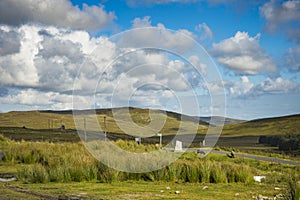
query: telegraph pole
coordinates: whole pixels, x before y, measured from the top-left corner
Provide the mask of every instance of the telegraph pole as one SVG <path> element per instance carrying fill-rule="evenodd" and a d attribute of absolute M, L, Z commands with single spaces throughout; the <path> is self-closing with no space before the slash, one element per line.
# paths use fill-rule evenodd
<path fill-rule="evenodd" d="M 84 132 L 85 136 L 84 134 L 85 143 L 87 139 L 86 134 L 86 118 L 84 118 Z"/>
<path fill-rule="evenodd" d="M 105 142 L 107 140 L 107 136 L 106 123 L 106 116 L 104 116 L 104 130 L 105 138 Z"/>

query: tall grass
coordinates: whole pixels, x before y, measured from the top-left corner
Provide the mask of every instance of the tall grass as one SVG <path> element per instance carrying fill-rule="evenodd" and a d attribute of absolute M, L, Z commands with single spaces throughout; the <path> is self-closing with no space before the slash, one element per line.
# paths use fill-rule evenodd
<path fill-rule="evenodd" d="M 98 180 L 100 182 L 110 183 L 117 181 L 135 180 L 156 181 L 173 181 L 199 183 L 225 183 L 236 182 L 249 183 L 253 180 L 252 171 L 249 167 L 241 163 L 236 164 L 228 161 L 220 162 L 208 159 L 199 159 L 195 153 L 185 153 L 180 159 L 168 166 L 156 171 L 145 173 L 132 173 L 122 172 L 112 169 L 101 163 L 88 153 L 82 143 L 58 143 L 36 142 L 24 142 L 4 141 L 0 141 L 0 146 L 3 150 L 5 162 L 27 164 L 18 171 L 18 178 L 24 182 L 33 183 L 84 181 Z M 117 141 L 116 144 L 123 148 L 135 151 L 151 151 L 156 149 L 157 147 L 149 145 L 145 146 L 141 145 L 139 146 L 134 143 L 121 141 Z"/>
<path fill-rule="evenodd" d="M 287 182 L 287 190 L 285 196 L 286 199 L 295 200 L 299 200 L 300 198 L 300 178 L 299 174 L 295 175 L 294 173 L 293 175 L 289 176 Z"/>

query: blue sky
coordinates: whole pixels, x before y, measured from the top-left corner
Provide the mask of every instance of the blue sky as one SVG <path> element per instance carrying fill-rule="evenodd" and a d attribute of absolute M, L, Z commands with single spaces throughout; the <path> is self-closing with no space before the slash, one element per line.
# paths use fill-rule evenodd
<path fill-rule="evenodd" d="M 100 108 L 116 106 L 136 106 L 166 109 L 193 115 L 198 114 L 195 108 L 188 103 L 193 90 L 198 91 L 197 96 L 201 115 L 225 115 L 232 118 L 249 119 L 278 116 L 300 113 L 300 58 L 300 1 L 264 0 L 245 1 L 233 0 L 147 0 L 143 1 L 129 0 L 84 1 L 80 0 L 46 0 L 33 6 L 31 1 L 2 0 L 0 6 L 0 111 L 43 109 L 69 109 L 73 107 L 72 99 L 78 100 L 83 108 L 93 106 Z M 186 34 L 202 45 L 216 63 L 221 78 L 214 82 L 205 82 L 206 75 L 211 72 L 210 65 L 203 67 L 204 58 L 199 55 L 190 55 L 188 63 L 180 58 L 161 51 L 139 51 L 127 55 L 106 71 L 103 80 L 103 68 L 120 50 L 116 42 L 109 39 L 113 35 L 134 28 L 144 28 L 146 27 L 157 28 L 163 31 L 162 37 L 166 42 L 162 47 L 174 48 L 191 49 L 187 40 L 180 43 L 180 34 Z M 130 34 L 128 41 L 139 38 L 141 44 L 157 40 L 152 32 L 143 32 Z M 212 106 L 208 93 L 218 93 L 224 91 L 226 104 L 222 110 L 220 105 Z M 95 90 L 96 102 L 91 102 L 90 97 L 85 93 L 91 87 Z M 190 65 L 198 65 L 202 75 L 196 75 Z M 142 63 L 146 66 L 131 73 L 132 67 Z M 176 103 L 175 93 L 184 96 L 180 104 Z M 88 64 L 83 71 L 82 67 L 87 60 L 96 62 L 95 66 Z M 77 88 L 76 97 L 72 96 L 74 81 Z M 130 93 L 132 98 L 126 101 L 122 98 Z M 180 77 L 184 77 L 189 83 L 185 84 Z M 113 91 L 120 91 L 113 97 Z M 137 84 L 141 88 L 134 88 Z M 130 89 L 135 91 L 132 95 Z M 188 84 L 193 84 L 189 89 Z M 115 104 L 111 103 L 115 98 Z M 154 82 L 160 84 L 155 86 Z"/>

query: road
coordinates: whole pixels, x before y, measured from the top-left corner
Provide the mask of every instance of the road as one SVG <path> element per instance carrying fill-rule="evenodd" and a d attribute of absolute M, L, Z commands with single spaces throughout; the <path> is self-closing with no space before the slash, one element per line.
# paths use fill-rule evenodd
<path fill-rule="evenodd" d="M 300 162 L 288 160 L 278 158 L 263 156 L 254 155 L 250 154 L 239 153 L 235 153 L 235 155 L 236 157 L 247 158 L 263 161 L 278 163 L 283 164 L 298 166 L 300 166 Z M 227 155 L 228 152 L 212 150 L 211 153 L 216 154 L 223 155 Z"/>
<path fill-rule="evenodd" d="M 287 160 L 278 158 L 263 156 L 254 155 L 250 154 L 240 153 L 235 153 L 235 157 L 247 158 L 257 160 L 270 162 L 284 164 L 296 166 L 300 166 L 300 162 L 298 161 Z M 186 151 L 201 151 L 205 153 L 211 153 L 221 155 L 227 156 L 226 155 L 230 152 L 212 150 L 211 149 L 211 152 L 209 148 L 187 148 L 189 149 L 184 148 L 181 150 Z M 167 149 L 170 150 L 172 149 Z"/>

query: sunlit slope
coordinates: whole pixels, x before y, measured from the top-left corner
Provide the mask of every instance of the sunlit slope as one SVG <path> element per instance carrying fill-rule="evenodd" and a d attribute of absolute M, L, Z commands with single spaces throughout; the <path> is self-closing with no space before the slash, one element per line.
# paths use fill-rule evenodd
<path fill-rule="evenodd" d="M 0 116 L 0 127 L 23 127 L 35 129 L 43 129 L 60 128 L 63 124 L 66 129 L 75 129 L 75 125 L 73 117 L 72 111 L 13 111 L 15 112 L 1 113 Z M 109 132 L 118 133 L 123 133 L 119 126 L 134 128 L 133 126 L 129 124 L 127 120 L 124 120 L 126 116 L 127 108 L 118 108 L 113 111 L 110 109 L 102 109 L 96 110 L 96 115 L 98 120 L 98 124 L 93 123 L 94 116 L 91 111 L 86 111 L 78 112 L 77 119 L 80 129 L 84 129 L 84 120 L 86 125 L 86 130 L 95 131 L 99 130 L 99 125 L 102 130 L 106 130 Z M 195 131 L 204 133 L 208 124 L 205 122 L 195 120 L 195 118 L 172 112 L 167 112 L 159 110 L 151 110 L 152 119 L 160 119 L 164 122 L 160 132 L 166 134 L 176 134 L 180 126 L 181 133 L 194 133 Z M 151 121 L 149 113 L 149 109 L 129 108 L 129 114 L 134 124 L 144 127 L 148 126 Z M 106 118 L 106 129 L 104 127 L 104 118 Z"/>
<path fill-rule="evenodd" d="M 72 111 L 26 111 L 22 112 L 16 112 L 0 113 L 0 127 L 23 127 L 35 129 L 57 129 L 64 125 L 66 129 L 75 129 Z M 224 136 L 248 136 L 271 135 L 296 134 L 300 134 L 300 115 L 291 115 L 282 117 L 254 120 L 240 123 L 239 119 L 236 124 L 225 124 L 222 134 Z M 96 115 L 98 123 L 94 124 L 92 119 L 94 115 L 90 114 L 82 115 L 82 113 L 92 113 L 89 111 L 81 111 L 78 116 L 80 129 L 84 129 L 84 117 L 86 122 L 86 129 L 90 131 L 97 131 L 100 126 L 102 130 L 113 133 L 124 133 L 119 127 L 125 127 L 129 130 L 135 131 L 135 128 L 125 119 L 128 108 L 117 108 L 113 111 L 110 109 L 100 109 L 96 110 Z M 165 135 L 170 134 L 176 134 L 179 128 L 179 126 L 182 134 L 194 134 L 196 129 L 199 134 L 205 134 L 208 127 L 208 123 L 203 121 L 198 121 L 193 117 L 182 115 L 177 113 L 158 110 L 151 110 L 152 119 L 158 119 L 164 122 L 161 130 L 159 131 Z M 151 121 L 149 113 L 149 109 L 129 108 L 129 115 L 134 123 L 142 127 L 147 127 Z M 106 118 L 106 130 L 104 124 L 104 118 Z"/>
<path fill-rule="evenodd" d="M 259 119 L 245 122 L 236 124 L 226 125 L 223 130 L 222 135 L 235 135 L 239 136 L 248 135 L 246 136 L 253 135 L 274 135 L 295 134 L 300 134 L 300 115 L 293 115 L 289 116 L 286 116 L 273 118 Z"/>

